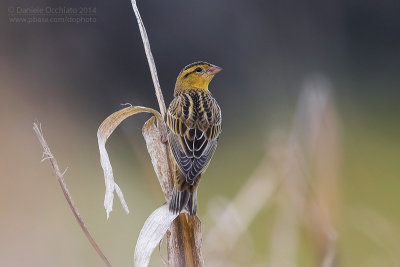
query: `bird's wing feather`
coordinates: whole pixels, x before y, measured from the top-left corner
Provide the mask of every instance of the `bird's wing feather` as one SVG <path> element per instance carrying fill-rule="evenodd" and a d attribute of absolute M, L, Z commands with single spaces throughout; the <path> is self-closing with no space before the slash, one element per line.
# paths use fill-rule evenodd
<path fill-rule="evenodd" d="M 170 146 L 177 164 L 179 168 L 185 176 L 186 182 L 192 185 L 195 183 L 195 178 L 205 171 L 216 149 L 218 137 L 221 131 L 221 112 L 217 102 L 213 99 L 211 95 L 197 94 L 184 94 L 175 98 L 170 105 L 167 115 L 167 124 L 170 130 L 168 136 Z"/>

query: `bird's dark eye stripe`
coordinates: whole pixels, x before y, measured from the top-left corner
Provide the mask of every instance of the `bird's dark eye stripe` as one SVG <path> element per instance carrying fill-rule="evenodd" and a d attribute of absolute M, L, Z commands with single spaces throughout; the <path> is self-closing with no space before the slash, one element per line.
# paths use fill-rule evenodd
<path fill-rule="evenodd" d="M 185 74 L 184 77 L 185 78 L 189 76 L 191 74 L 195 72 L 201 72 L 204 70 L 200 67 L 197 67 L 196 69 L 192 71 Z"/>

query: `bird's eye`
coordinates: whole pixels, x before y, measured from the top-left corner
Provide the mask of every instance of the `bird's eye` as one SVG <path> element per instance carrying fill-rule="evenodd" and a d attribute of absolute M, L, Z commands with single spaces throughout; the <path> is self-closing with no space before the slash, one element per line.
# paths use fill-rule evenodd
<path fill-rule="evenodd" d="M 202 72 L 202 68 L 200 67 L 199 67 L 195 69 L 195 72 Z"/>

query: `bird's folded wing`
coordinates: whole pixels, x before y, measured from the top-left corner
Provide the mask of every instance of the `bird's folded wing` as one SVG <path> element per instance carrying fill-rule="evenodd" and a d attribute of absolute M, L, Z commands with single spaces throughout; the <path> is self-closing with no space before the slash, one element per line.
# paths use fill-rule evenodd
<path fill-rule="evenodd" d="M 171 149 L 176 162 L 179 168 L 185 176 L 186 182 L 193 185 L 197 176 L 205 171 L 216 149 L 218 137 L 221 131 L 221 117 L 219 107 L 214 99 L 201 99 L 200 112 L 195 109 L 192 105 L 196 102 L 188 96 L 176 97 L 171 104 L 167 114 L 167 123 L 170 130 L 168 137 Z"/>

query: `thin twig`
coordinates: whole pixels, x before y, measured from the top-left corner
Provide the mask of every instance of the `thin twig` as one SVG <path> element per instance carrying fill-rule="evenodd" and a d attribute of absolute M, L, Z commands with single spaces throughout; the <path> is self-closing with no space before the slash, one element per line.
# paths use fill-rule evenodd
<path fill-rule="evenodd" d="M 49 160 L 54 173 L 56 176 L 66 199 L 72 211 L 82 230 L 93 247 L 104 262 L 106 266 L 111 267 L 112 265 L 103 253 L 89 232 L 81 216 L 80 215 L 78 210 L 74 203 L 72 198 L 67 188 L 65 181 L 63 177 L 65 171 L 62 173 L 59 169 L 57 161 L 53 154 L 52 154 L 48 145 L 43 135 L 40 124 L 34 123 L 33 129 L 37 136 L 43 148 L 44 152 L 43 151 L 44 158 Z"/>
<path fill-rule="evenodd" d="M 141 35 L 145 50 L 146 55 L 150 70 L 154 86 L 162 117 L 164 118 L 166 113 L 166 108 L 163 96 L 159 82 L 156 67 L 153 56 L 151 51 L 150 44 L 144 24 L 141 18 L 141 16 L 136 3 L 136 0 L 131 0 L 132 6 L 137 20 Z"/>

